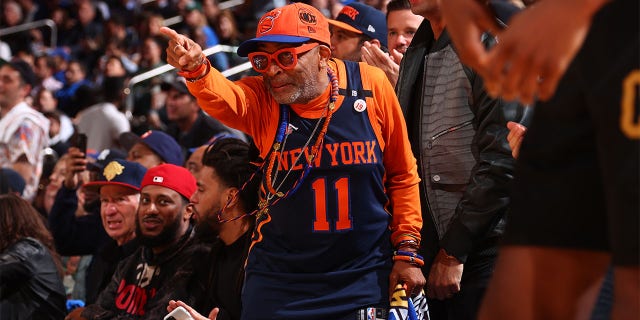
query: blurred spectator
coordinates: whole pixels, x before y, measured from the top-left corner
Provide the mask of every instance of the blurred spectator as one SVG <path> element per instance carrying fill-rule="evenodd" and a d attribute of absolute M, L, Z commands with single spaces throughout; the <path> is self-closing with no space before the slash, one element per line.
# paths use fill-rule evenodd
<path fill-rule="evenodd" d="M 118 15 L 113 15 L 107 20 L 105 24 L 104 35 L 105 43 L 108 43 L 114 41 L 121 44 L 122 49 L 127 55 L 133 53 L 138 45 L 139 40 L 137 34 L 133 28 L 127 26 L 125 21 L 125 17 Z"/>
<path fill-rule="evenodd" d="M 163 163 L 167 163 L 182 166 L 184 157 L 180 146 L 173 137 L 161 131 L 151 130 L 139 136 L 131 132 L 126 132 L 121 135 L 119 140 L 121 145 L 128 151 L 127 160 L 137 162 L 147 168 L 151 168 Z"/>
<path fill-rule="evenodd" d="M 222 10 L 218 16 L 216 25 L 215 25 L 220 38 L 220 44 L 237 47 L 242 41 L 235 17 L 231 10 Z M 248 61 L 248 59 L 241 57 L 235 52 L 225 52 L 231 67 L 236 66 Z M 231 80 L 237 80 L 245 76 L 253 73 L 253 69 L 250 69 L 245 72 L 239 73 L 228 78 Z"/>
<path fill-rule="evenodd" d="M 21 197 L 23 193 L 26 183 L 20 174 L 14 170 L 9 168 L 0 168 L 0 194 L 14 194 Z"/>
<path fill-rule="evenodd" d="M 381 11 L 386 14 L 387 12 L 387 5 L 389 2 L 389 0 L 358 0 L 361 2 L 367 5 L 375 8 Z"/>
<path fill-rule="evenodd" d="M 166 38 L 160 35 L 154 35 L 143 40 L 142 47 L 140 50 L 140 60 L 138 64 L 140 68 L 140 72 L 147 71 L 165 64 L 166 58 L 166 54 L 165 49 L 168 44 L 168 42 Z"/>
<path fill-rule="evenodd" d="M 192 1 L 185 8 L 183 12 L 184 21 L 189 31 L 187 34 L 193 35 L 190 37 L 199 44 L 204 49 L 212 47 L 220 43 L 219 39 L 215 31 L 208 23 L 207 18 L 202 12 L 201 6 L 198 2 Z M 221 71 L 228 69 L 230 66 L 226 54 L 222 53 L 217 53 L 208 57 L 214 67 Z"/>
<path fill-rule="evenodd" d="M 136 27 L 139 39 L 146 39 L 153 36 L 160 35 L 159 30 L 163 25 L 164 18 L 159 14 L 150 11 L 146 11 L 141 14 Z"/>
<path fill-rule="evenodd" d="M 55 22 L 57 31 L 57 43 L 50 46 L 53 47 L 66 48 L 69 50 L 77 41 L 74 28 L 76 20 L 71 18 L 69 11 L 65 8 L 61 7 L 55 7 L 49 17 Z"/>
<path fill-rule="evenodd" d="M 71 48 L 71 52 L 75 59 L 81 61 L 88 68 L 84 71 L 91 71 L 97 64 L 98 57 L 102 55 L 104 43 L 102 16 L 98 14 L 97 8 L 95 3 L 89 0 L 82 0 L 77 1 L 76 14 L 77 21 L 72 30 L 69 43 L 66 44 Z"/>
<path fill-rule="evenodd" d="M 133 102 L 133 108 L 132 131 L 139 133 L 147 132 L 150 128 L 159 129 L 163 129 L 165 125 L 160 122 L 157 112 L 164 104 L 164 100 L 160 93 L 160 84 L 165 81 L 173 81 L 175 76 L 174 72 L 168 72 L 138 83 L 132 88 Z M 140 74 L 161 66 L 165 64 L 166 58 L 166 53 L 164 49 L 168 44 L 167 39 L 160 35 L 156 35 L 145 39 L 142 47 L 140 53 L 141 58 L 139 62 L 140 68 L 138 72 Z"/>
<path fill-rule="evenodd" d="M 12 55 L 10 46 L 5 42 L 0 39 L 0 59 L 7 61 L 11 59 Z"/>
<path fill-rule="evenodd" d="M 69 53 L 65 48 L 61 47 L 57 47 L 48 51 L 49 56 L 51 56 L 54 60 L 56 68 L 53 76 L 57 80 L 63 83 L 63 87 L 66 80 L 65 74 L 68 67 L 69 61 L 71 57 Z"/>
<path fill-rule="evenodd" d="M 31 68 L 27 63 L 19 60 L 2 65 L 0 69 L 0 167 L 8 167 L 12 168 L 21 174 L 27 183 L 23 196 L 30 201 L 34 199 L 42 172 L 43 156 L 43 150 L 47 146 L 49 126 L 49 121 L 39 112 L 30 107 L 25 101 L 34 85 L 36 80 Z"/>
<path fill-rule="evenodd" d="M 75 121 L 78 132 L 84 133 L 88 135 L 87 150 L 94 152 L 106 149 L 116 148 L 120 147 L 119 138 L 122 133 L 130 131 L 130 125 L 124 114 L 118 110 L 118 106 L 122 103 L 122 94 L 124 86 L 122 77 L 109 77 L 105 79 L 102 90 L 82 87 L 83 97 L 85 90 L 87 95 L 93 95 L 99 98 L 97 103 L 93 104 L 82 110 L 76 116 Z"/>
<path fill-rule="evenodd" d="M 86 103 L 76 97 L 76 91 L 82 86 L 91 86 L 90 82 L 87 78 L 87 70 L 85 65 L 81 62 L 77 60 L 73 60 L 69 62 L 67 70 L 65 72 L 65 83 L 62 89 L 58 90 L 55 95 L 58 100 L 58 109 L 66 114 L 71 118 L 75 117 L 79 110 L 81 105 Z"/>
<path fill-rule="evenodd" d="M 0 20 L 0 28 L 5 28 L 20 25 L 24 19 L 22 9 L 18 3 L 12 0 L 3 1 L 2 8 L 2 16 Z M 30 38 L 27 31 L 20 32 L 3 36 L 2 40 L 7 43 L 14 54 L 26 44 L 30 44 Z"/>
<path fill-rule="evenodd" d="M 47 19 L 49 16 L 49 11 L 47 7 L 43 5 L 40 1 L 32 0 L 18 0 L 19 3 L 23 10 L 24 16 L 24 23 L 28 22 L 39 21 L 37 20 Z"/>
<path fill-rule="evenodd" d="M 198 105 L 195 97 L 190 94 L 182 79 L 172 82 L 166 82 L 162 84 L 162 89 L 167 95 L 165 107 L 168 121 L 169 119 L 166 132 L 176 140 L 180 145 L 184 154 L 188 156 L 189 149 L 198 147 L 204 144 L 213 136 L 222 133 L 231 133 L 230 129 L 215 119 L 205 114 Z"/>
<path fill-rule="evenodd" d="M 217 24 L 221 11 L 218 5 L 218 1 L 216 0 L 203 0 L 202 3 L 202 11 L 207 20 L 207 21 L 209 25 L 214 26 Z"/>
<path fill-rule="evenodd" d="M 49 134 L 49 142 L 48 146 L 56 152 L 57 154 L 62 155 L 66 153 L 69 146 L 68 140 L 74 134 L 74 128 L 70 120 L 67 116 L 56 110 L 44 112 L 43 115 L 50 121 Z"/>
<path fill-rule="evenodd" d="M 32 107 L 40 112 L 51 112 L 57 110 L 57 100 L 54 95 L 51 91 L 43 87 L 41 87 L 34 92 L 33 99 Z"/>
<path fill-rule="evenodd" d="M 122 41 L 114 39 L 106 43 L 104 54 L 99 58 L 97 68 L 94 72 L 94 83 L 99 86 L 104 76 L 112 76 L 117 75 L 122 76 L 135 73 L 138 69 L 138 65 L 127 52 Z M 110 72 L 106 69 L 108 60 L 113 58 L 118 59 L 117 63 L 120 65 L 123 71 L 111 70 L 111 74 L 107 75 L 106 72 Z M 114 74 L 115 71 L 118 74 Z"/>
<path fill-rule="evenodd" d="M 54 75 L 57 69 L 56 66 L 56 58 L 46 55 L 37 56 L 35 60 L 34 70 L 38 80 L 38 84 L 33 90 L 38 90 L 39 88 L 43 88 L 52 92 L 55 92 L 63 87 L 63 83 L 55 78 Z"/>
<path fill-rule="evenodd" d="M 62 267 L 53 246 L 53 239 L 40 215 L 28 202 L 13 194 L 0 195 L 0 253 L 0 319 L 63 319 L 66 313 L 66 300 L 64 288 L 62 282 Z"/>

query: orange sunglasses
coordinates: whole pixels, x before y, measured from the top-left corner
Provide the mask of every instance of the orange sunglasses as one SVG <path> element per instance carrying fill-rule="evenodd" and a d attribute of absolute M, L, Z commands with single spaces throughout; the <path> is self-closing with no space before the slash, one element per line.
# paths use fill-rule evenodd
<path fill-rule="evenodd" d="M 278 66 L 284 70 L 291 70 L 296 66 L 299 54 L 309 51 L 319 45 L 319 43 L 315 42 L 313 43 L 307 43 L 297 47 L 289 47 L 278 50 L 272 53 L 260 52 L 249 53 L 248 56 L 254 70 L 261 73 L 266 71 L 270 65 L 270 61 L 275 61 Z"/>

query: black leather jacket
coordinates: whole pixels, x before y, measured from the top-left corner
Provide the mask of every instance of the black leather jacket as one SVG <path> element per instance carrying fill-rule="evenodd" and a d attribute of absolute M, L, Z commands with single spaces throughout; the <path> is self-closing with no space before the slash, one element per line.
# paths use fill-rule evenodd
<path fill-rule="evenodd" d="M 66 298 L 61 276 L 49 251 L 45 246 L 35 239 L 31 238 L 24 238 L 11 246 L 0 255 L 0 319 L 4 320 L 33 319 L 46 319 L 59 320 L 64 318 L 66 314 Z"/>
<path fill-rule="evenodd" d="M 469 140 L 470 144 L 466 150 L 465 161 L 472 163 L 468 167 L 469 176 L 465 176 L 464 182 L 454 186 L 457 190 L 449 190 L 439 182 L 440 176 L 424 176 L 425 164 L 434 159 L 426 159 L 422 120 L 423 116 L 424 78 L 425 54 L 451 45 L 449 37 L 445 30 L 434 44 L 434 35 L 428 20 L 424 20 L 414 37 L 402 60 L 396 90 L 406 121 L 414 155 L 418 161 L 419 170 L 422 179 L 421 188 L 421 198 L 424 225 L 422 233 L 423 254 L 428 265 L 439 249 L 444 248 L 447 253 L 454 256 L 464 263 L 479 250 L 491 250 L 494 257 L 498 238 L 503 232 L 506 212 L 510 201 L 509 191 L 515 162 L 506 138 L 508 131 L 505 124 L 509 121 L 522 122 L 525 112 L 523 107 L 516 103 L 509 103 L 489 97 L 485 91 L 482 79 L 467 67 L 463 65 L 471 89 L 467 97 L 471 113 L 467 115 L 471 124 L 467 128 L 473 136 Z M 447 218 L 447 226 L 438 226 L 438 203 L 432 203 L 438 199 L 428 196 L 429 192 L 439 188 L 440 194 L 453 191 L 463 194 L 455 209 L 455 214 Z M 448 159 L 454 159 L 457 155 L 450 154 Z M 445 100 L 447 107 L 453 103 Z M 462 172 L 455 169 L 453 174 Z"/>

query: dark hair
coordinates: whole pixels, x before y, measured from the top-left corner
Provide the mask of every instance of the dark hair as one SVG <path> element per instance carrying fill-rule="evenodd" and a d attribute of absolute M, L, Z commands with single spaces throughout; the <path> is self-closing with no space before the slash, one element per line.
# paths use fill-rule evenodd
<path fill-rule="evenodd" d="M 242 207 L 248 213 L 256 209 L 258 204 L 259 187 L 261 178 L 257 173 L 259 167 L 251 162 L 255 160 L 256 153 L 250 145 L 241 140 L 234 138 L 221 138 L 212 143 L 206 150 L 202 160 L 204 166 L 212 167 L 226 186 L 240 189 L 239 197 Z"/>
<path fill-rule="evenodd" d="M 15 59 L 6 64 L 10 68 L 18 72 L 20 76 L 20 80 L 22 84 L 29 84 L 32 88 L 36 86 L 37 82 L 36 77 L 32 69 L 32 66 L 23 60 L 19 59 Z"/>
<path fill-rule="evenodd" d="M 411 10 L 411 6 L 409 0 L 391 0 L 387 5 L 387 10 L 386 17 L 388 20 L 389 13 L 394 11 L 407 10 Z"/>
<path fill-rule="evenodd" d="M 14 194 L 0 195 L 0 231 L 0 252 L 4 251 L 19 240 L 29 237 L 37 239 L 40 242 L 49 250 L 57 265 L 59 273 L 63 270 L 55 250 L 53 237 L 45 225 L 44 218 L 25 200 Z"/>
<path fill-rule="evenodd" d="M 52 70 L 56 70 L 57 67 L 56 62 L 53 56 L 48 55 L 44 54 L 46 55 L 41 55 L 36 57 L 36 61 L 42 59 L 44 59 L 47 67 L 48 68 Z"/>

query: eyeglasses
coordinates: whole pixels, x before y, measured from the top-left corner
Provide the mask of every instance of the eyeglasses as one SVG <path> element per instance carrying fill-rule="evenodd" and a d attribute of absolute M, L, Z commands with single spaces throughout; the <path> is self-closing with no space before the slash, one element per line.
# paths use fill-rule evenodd
<path fill-rule="evenodd" d="M 270 61 L 275 61 L 278 66 L 284 70 L 291 70 L 297 65 L 298 55 L 309 51 L 319 45 L 319 43 L 308 43 L 297 47 L 284 48 L 276 51 L 274 53 L 258 52 L 249 53 L 248 56 L 254 70 L 261 73 L 266 71 L 270 65 Z"/>

